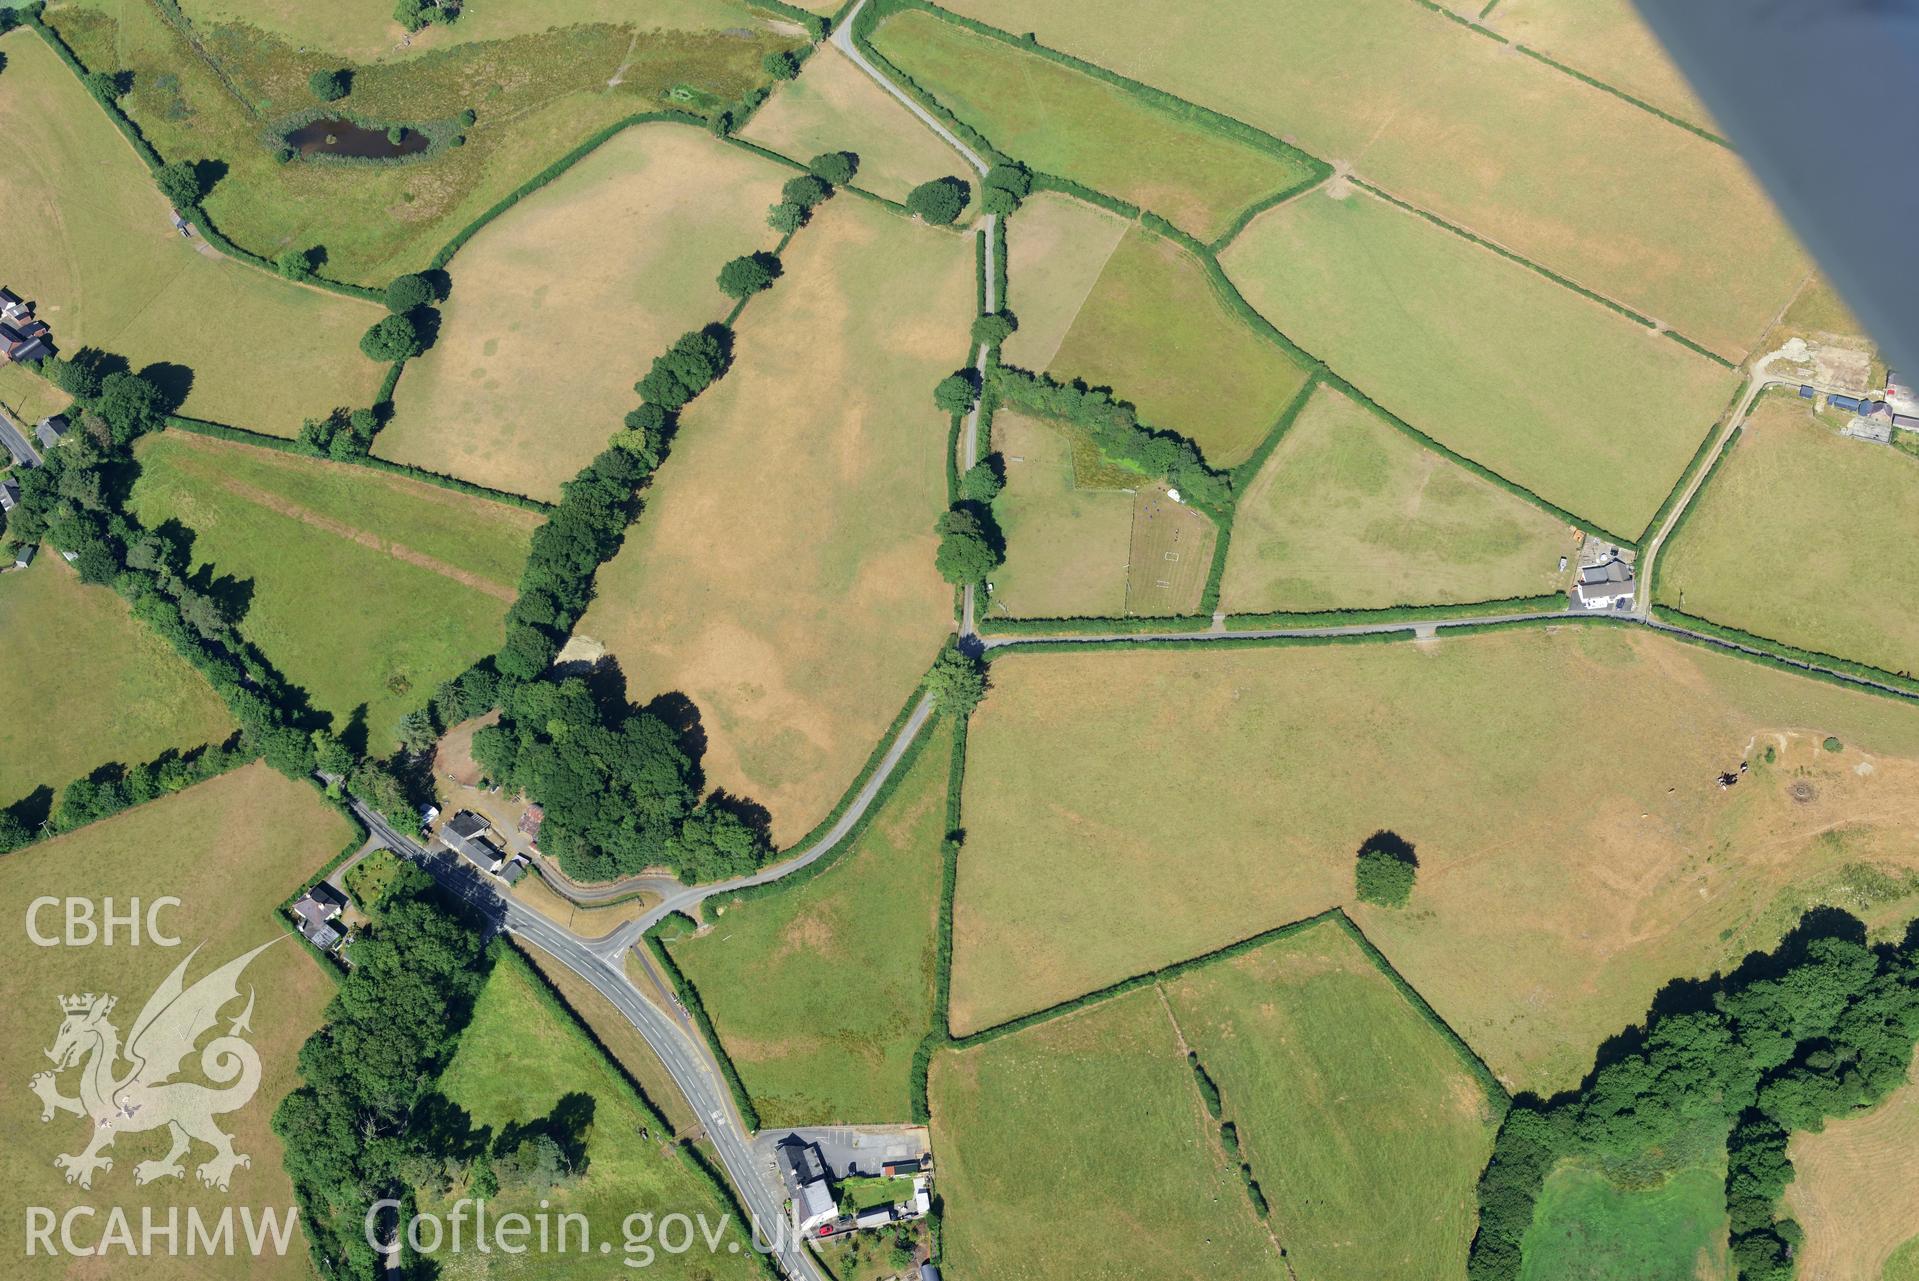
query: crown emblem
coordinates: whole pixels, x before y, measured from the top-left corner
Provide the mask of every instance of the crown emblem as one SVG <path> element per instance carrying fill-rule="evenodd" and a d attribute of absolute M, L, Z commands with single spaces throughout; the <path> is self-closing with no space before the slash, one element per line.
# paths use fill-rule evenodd
<path fill-rule="evenodd" d="M 71 1014 L 85 1013 L 93 1009 L 96 1002 L 105 1001 L 100 1010 L 102 1014 L 110 1012 L 118 998 L 107 997 L 103 998 L 91 993 L 59 997 L 61 1007 L 64 1013 Z"/>

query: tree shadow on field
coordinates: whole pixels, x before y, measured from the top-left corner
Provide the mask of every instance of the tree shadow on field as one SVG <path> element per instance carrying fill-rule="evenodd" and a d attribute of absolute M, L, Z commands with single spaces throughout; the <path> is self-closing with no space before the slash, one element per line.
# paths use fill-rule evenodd
<path fill-rule="evenodd" d="M 584 1174 L 588 1165 L 587 1144 L 596 1112 L 596 1102 L 592 1095 L 581 1091 L 571 1091 L 561 1097 L 547 1115 L 524 1122 L 507 1124 L 493 1144 L 493 1154 L 498 1157 L 508 1157 L 533 1137 L 544 1136 L 553 1140 L 565 1158 L 568 1171 L 574 1175 Z"/>
<path fill-rule="evenodd" d="M 154 362 L 142 368 L 138 376 L 154 385 L 161 397 L 160 410 L 166 414 L 176 414 L 190 394 L 195 380 L 194 371 L 189 367 L 173 362 Z"/>
<path fill-rule="evenodd" d="M 664 721 L 673 731 L 678 745 L 692 763 L 694 790 L 703 790 L 704 780 L 701 765 L 707 746 L 707 739 L 699 708 L 689 696 L 680 691 L 668 691 L 658 695 L 643 707 L 643 711 Z"/>
<path fill-rule="evenodd" d="M 1373 853 L 1386 855 L 1401 863 L 1416 869 L 1419 865 L 1414 845 L 1395 833 L 1381 828 L 1367 838 L 1358 851 L 1361 856 Z"/>
<path fill-rule="evenodd" d="M 778 849 L 771 839 L 771 813 L 765 806 L 748 798 L 734 795 L 722 789 L 715 789 L 705 800 L 705 805 L 711 808 L 728 812 L 757 834 L 769 849 Z"/>

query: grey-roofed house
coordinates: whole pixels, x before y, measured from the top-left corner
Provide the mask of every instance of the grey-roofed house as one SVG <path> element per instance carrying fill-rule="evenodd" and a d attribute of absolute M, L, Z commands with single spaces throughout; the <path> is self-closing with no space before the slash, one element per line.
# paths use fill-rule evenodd
<path fill-rule="evenodd" d="M 44 359 L 52 353 L 44 342 L 45 326 L 36 322 L 23 326 L 7 322 L 0 322 L 0 355 L 11 361 L 22 362 Z"/>
<path fill-rule="evenodd" d="M 13 565 L 14 569 L 23 569 L 29 567 L 37 552 L 38 548 L 37 544 L 17 544 Z"/>
<path fill-rule="evenodd" d="M 775 1146 L 775 1163 L 792 1204 L 792 1217 L 796 1232 L 807 1234 L 838 1219 L 838 1206 L 832 1192 L 822 1154 L 817 1144 L 810 1143 L 790 1133 Z"/>
<path fill-rule="evenodd" d="M 1577 582 L 1572 592 L 1573 604 L 1593 610 L 1613 608 L 1621 604 L 1630 604 L 1635 588 L 1632 568 L 1616 556 L 1600 564 L 1585 566 L 1580 569 Z"/>
<path fill-rule="evenodd" d="M 937 1266 L 930 1261 L 925 1261 L 919 1265 L 919 1281 L 941 1281 L 941 1273 Z"/>
<path fill-rule="evenodd" d="M 0 316 L 10 321 L 17 321 L 27 318 L 31 310 L 20 297 L 9 289 L 0 286 Z"/>
<path fill-rule="evenodd" d="M 507 862 L 507 854 L 484 836 L 490 829 L 490 823 L 482 816 L 467 810 L 461 810 L 445 823 L 440 835 L 446 845 L 481 870 L 491 874 L 499 873 Z"/>
<path fill-rule="evenodd" d="M 310 888 L 292 907 L 299 930 L 314 946 L 324 951 L 332 951 L 343 938 L 343 933 L 334 923 L 348 902 L 344 892 L 323 881 Z"/>
<path fill-rule="evenodd" d="M 0 481 L 0 511 L 11 512 L 20 501 L 21 493 L 19 486 L 13 478 L 9 477 Z"/>
<path fill-rule="evenodd" d="M 34 432 L 44 448 L 51 448 L 57 445 L 69 429 L 69 421 L 63 414 L 55 414 L 39 420 Z"/>
<path fill-rule="evenodd" d="M 529 866 L 528 860 L 523 856 L 514 854 L 499 871 L 498 875 L 509 885 L 517 884 L 525 875 Z"/>

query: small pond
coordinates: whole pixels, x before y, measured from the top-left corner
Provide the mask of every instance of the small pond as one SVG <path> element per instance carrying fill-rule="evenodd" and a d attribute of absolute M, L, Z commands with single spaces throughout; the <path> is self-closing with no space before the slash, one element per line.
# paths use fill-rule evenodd
<path fill-rule="evenodd" d="M 286 135 L 286 142 L 302 156 L 327 155 L 361 158 L 386 159 L 422 153 L 431 145 L 428 136 L 419 129 L 404 128 L 397 143 L 390 139 L 385 129 L 365 126 L 345 119 L 322 119 L 295 128 Z"/>

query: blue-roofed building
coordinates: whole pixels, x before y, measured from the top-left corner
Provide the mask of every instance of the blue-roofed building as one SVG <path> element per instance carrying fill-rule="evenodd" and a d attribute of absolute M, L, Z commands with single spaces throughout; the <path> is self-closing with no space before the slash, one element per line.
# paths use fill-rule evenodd
<path fill-rule="evenodd" d="M 1815 398 L 1816 394 L 1816 390 L 1812 385 L 1801 385 L 1799 388 L 1799 397 L 1810 400 Z"/>
<path fill-rule="evenodd" d="M 1838 408 L 1856 412 L 1860 409 L 1861 403 L 1857 398 L 1834 394 L 1828 396 L 1827 402 L 1830 407 Z"/>

